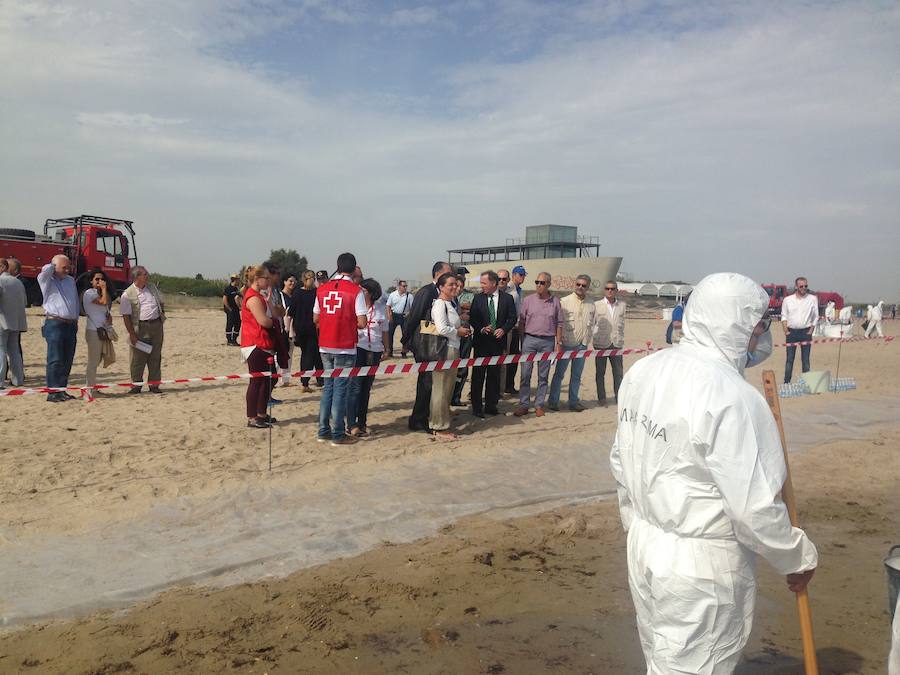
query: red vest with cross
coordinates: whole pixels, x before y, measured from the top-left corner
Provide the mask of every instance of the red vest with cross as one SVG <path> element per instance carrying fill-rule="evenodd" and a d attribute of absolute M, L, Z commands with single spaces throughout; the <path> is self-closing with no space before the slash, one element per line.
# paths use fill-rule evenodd
<path fill-rule="evenodd" d="M 355 301 L 361 287 L 349 280 L 338 278 L 329 281 L 317 288 L 317 298 L 319 309 L 319 336 L 318 343 L 321 348 L 340 349 L 352 349 L 356 347 L 358 335 L 355 308 Z"/>

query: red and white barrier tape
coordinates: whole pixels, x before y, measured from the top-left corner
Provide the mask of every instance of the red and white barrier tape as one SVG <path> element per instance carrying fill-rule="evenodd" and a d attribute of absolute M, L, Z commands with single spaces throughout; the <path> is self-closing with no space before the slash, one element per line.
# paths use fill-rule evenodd
<path fill-rule="evenodd" d="M 543 352 L 427 362 L 355 367 L 300 371 L 290 374 L 291 378 L 308 377 L 342 378 L 415 373 L 448 370 L 464 367 L 506 365 L 520 362 L 553 361 L 595 357 L 622 356 L 651 353 L 668 347 L 654 347 L 648 342 L 646 348 L 601 349 L 570 350 L 555 352 Z M 91 400 L 91 391 L 124 387 L 151 386 L 237 380 L 264 377 L 280 378 L 285 376 L 261 371 L 248 373 L 173 379 L 155 381 L 97 384 L 92 387 L 79 387 L 73 386 L 62 388 L 41 387 L 0 390 L 0 397 L 51 393 L 70 390 L 79 391 L 84 398 Z M 775 347 L 794 346 L 838 342 L 883 341 L 887 343 L 893 340 L 894 336 L 880 337 L 825 338 L 801 342 L 776 344 Z"/>

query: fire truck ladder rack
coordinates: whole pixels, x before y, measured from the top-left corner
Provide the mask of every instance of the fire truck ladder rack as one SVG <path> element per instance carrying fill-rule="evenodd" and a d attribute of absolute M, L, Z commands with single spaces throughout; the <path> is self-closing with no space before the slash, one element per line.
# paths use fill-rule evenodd
<path fill-rule="evenodd" d="M 131 266 L 137 265 L 137 257 L 133 221 L 83 214 L 79 216 L 55 219 L 47 219 L 44 226 L 44 236 L 49 236 L 50 231 L 70 227 L 75 228 L 75 240 L 84 227 L 90 225 L 115 229 L 120 226 L 126 230 L 129 235 L 130 243 L 128 258 Z"/>

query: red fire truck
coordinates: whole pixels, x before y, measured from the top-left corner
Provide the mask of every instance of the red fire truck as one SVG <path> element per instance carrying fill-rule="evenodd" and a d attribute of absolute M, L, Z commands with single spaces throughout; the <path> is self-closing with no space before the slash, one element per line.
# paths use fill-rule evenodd
<path fill-rule="evenodd" d="M 0 258 L 16 257 L 21 263 L 20 279 L 25 284 L 29 305 L 38 305 L 42 303 L 42 295 L 37 282 L 37 276 L 42 267 L 58 254 L 66 254 L 74 264 L 73 274 L 80 292 L 89 286 L 89 273 L 96 268 L 104 270 L 118 294 L 131 283 L 131 268 L 137 264 L 137 258 L 134 237 L 133 221 L 85 215 L 75 217 L 45 220 L 43 235 L 28 229 L 0 228 Z"/>
<path fill-rule="evenodd" d="M 769 306 L 769 314 L 773 316 L 780 316 L 781 312 L 781 306 L 784 298 L 794 292 L 793 289 L 789 291 L 786 285 L 768 284 L 762 284 L 764 289 L 770 297 Z M 832 300 L 835 304 L 835 309 L 840 310 L 844 305 L 844 299 L 840 294 L 828 291 L 811 291 L 810 292 L 817 296 L 819 307 L 819 312 L 820 316 L 824 313 L 827 303 Z"/>

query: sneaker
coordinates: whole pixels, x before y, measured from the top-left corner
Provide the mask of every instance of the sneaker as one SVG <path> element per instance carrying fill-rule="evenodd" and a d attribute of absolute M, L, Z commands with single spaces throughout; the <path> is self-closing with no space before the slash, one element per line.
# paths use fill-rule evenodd
<path fill-rule="evenodd" d="M 541 407 L 536 407 L 535 410 L 535 414 L 537 417 L 541 417 L 545 415 L 545 410 Z"/>
<path fill-rule="evenodd" d="M 261 428 L 263 429 L 272 427 L 272 425 L 264 419 L 256 418 L 251 420 L 248 420 L 247 425 L 248 428 Z"/>
<path fill-rule="evenodd" d="M 332 438 L 330 434 L 329 435 L 321 436 L 317 436 L 317 442 L 322 443 L 328 442 L 332 440 Z"/>
<path fill-rule="evenodd" d="M 575 412 L 581 412 L 587 410 L 584 406 L 579 403 L 576 403 L 569 406 L 569 410 Z"/>
<path fill-rule="evenodd" d="M 332 439 L 330 445 L 334 447 L 337 447 L 345 445 L 352 445 L 357 443 L 357 439 L 350 436 L 344 436 L 339 439 Z"/>
<path fill-rule="evenodd" d="M 549 403 L 547 407 L 551 410 L 554 411 L 559 411 L 559 404 L 557 403 Z"/>
<path fill-rule="evenodd" d="M 46 401 L 50 402 L 63 402 L 67 399 L 61 396 L 61 392 L 53 392 L 49 394 L 48 393 Z"/>
<path fill-rule="evenodd" d="M 528 408 L 519 406 L 513 412 L 513 414 L 517 417 L 522 417 L 528 414 L 529 411 Z"/>

